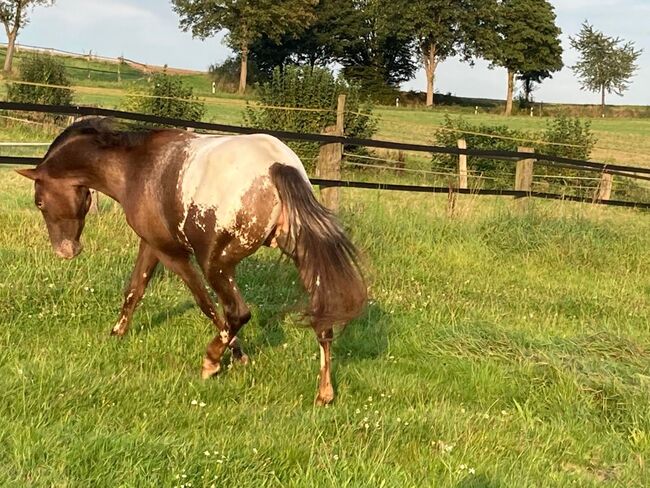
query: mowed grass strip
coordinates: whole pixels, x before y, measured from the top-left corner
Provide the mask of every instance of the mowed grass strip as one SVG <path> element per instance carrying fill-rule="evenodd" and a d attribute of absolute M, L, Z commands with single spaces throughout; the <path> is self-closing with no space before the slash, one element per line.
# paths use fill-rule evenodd
<path fill-rule="evenodd" d="M 213 331 L 178 278 L 165 271 L 155 276 L 127 337 L 120 340 L 108 336 L 121 305 L 122 291 L 135 257 L 137 240 L 125 223 L 119 206 L 102 198 L 100 214 L 89 216 L 83 239 L 86 251 L 74 261 L 58 261 L 51 251 L 42 219 L 34 207 L 31 185 L 5 167 L 0 172 L 0 404 L 0 486 L 340 486 L 602 486 L 643 486 L 648 478 L 646 462 L 650 454 L 650 419 L 647 408 L 650 391 L 650 252 L 647 245 L 650 223 L 644 212 L 535 201 L 525 213 L 516 213 L 508 199 L 459 198 L 459 219 L 445 217 L 446 197 L 354 190 L 343 190 L 343 220 L 362 252 L 373 297 L 366 315 L 352 323 L 334 344 L 334 370 L 338 399 L 330 408 L 313 407 L 318 368 L 317 345 L 311 330 L 299 327 L 292 306 L 304 299 L 293 266 L 268 249 L 241 263 L 238 282 L 253 310 L 253 318 L 243 331 L 243 342 L 253 361 L 247 368 L 236 364 L 212 381 L 199 380 L 200 359 Z"/>

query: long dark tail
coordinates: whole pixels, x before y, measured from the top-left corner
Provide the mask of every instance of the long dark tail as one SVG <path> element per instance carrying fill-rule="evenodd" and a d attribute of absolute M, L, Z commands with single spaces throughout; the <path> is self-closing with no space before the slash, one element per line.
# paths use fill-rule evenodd
<path fill-rule="evenodd" d="M 296 261 L 302 281 L 311 298 L 309 314 L 314 328 L 318 333 L 334 326 L 343 326 L 363 312 L 367 299 L 366 285 L 358 264 L 357 250 L 347 236 L 334 214 L 317 201 L 309 185 L 299 171 L 291 166 L 276 163 L 269 169 L 272 180 L 277 190 L 283 206 L 283 212 L 288 225 L 288 235 L 284 235 L 281 247 Z"/>

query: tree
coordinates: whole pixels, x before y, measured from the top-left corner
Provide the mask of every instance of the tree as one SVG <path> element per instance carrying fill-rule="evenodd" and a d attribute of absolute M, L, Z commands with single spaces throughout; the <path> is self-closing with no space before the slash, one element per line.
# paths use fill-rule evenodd
<path fill-rule="evenodd" d="M 39 5 L 48 6 L 52 5 L 55 0 L 0 0 L 0 19 L 4 25 L 8 41 L 6 55 L 3 69 L 6 75 L 11 73 L 16 40 L 19 32 L 28 22 L 28 9 Z"/>
<path fill-rule="evenodd" d="M 307 27 L 314 19 L 313 9 L 318 0 L 172 0 L 173 10 L 181 16 L 180 25 L 185 32 L 191 30 L 193 37 L 205 39 L 224 29 L 229 31 L 227 39 L 229 46 L 239 54 L 241 59 L 239 93 L 245 92 L 247 81 L 247 67 L 249 51 L 253 42 L 263 36 L 276 40 L 286 33 L 296 33 Z"/>
<path fill-rule="evenodd" d="M 529 71 L 517 75 L 516 79 L 522 83 L 522 88 L 524 96 L 524 100 L 527 105 L 532 102 L 532 92 L 536 89 L 535 84 L 540 84 L 544 79 L 552 77 L 550 72 L 546 71 Z"/>
<path fill-rule="evenodd" d="M 511 115 L 515 75 L 533 72 L 543 72 L 552 73 L 562 68 L 562 49 L 559 37 L 561 32 L 555 23 L 556 19 L 553 6 L 546 0 L 497 0 L 493 5 L 493 16 L 478 33 L 475 39 L 477 52 L 491 63 L 492 67 L 502 67 L 507 69 L 508 87 L 505 115 Z"/>
<path fill-rule="evenodd" d="M 427 81 L 427 89 L 426 106 L 434 106 L 435 76 L 436 70 L 439 63 L 452 56 L 456 55 L 463 46 L 464 34 L 464 21 L 467 17 L 466 13 L 470 8 L 470 2 L 466 0 L 414 0 L 411 4 L 410 18 L 413 32 L 417 42 L 417 56 L 425 70 Z"/>
<path fill-rule="evenodd" d="M 620 96 L 629 88 L 630 79 L 638 68 L 635 63 L 643 50 L 635 50 L 633 42 L 624 42 L 619 37 L 614 38 L 607 36 L 601 32 L 594 29 L 588 22 L 584 22 L 577 37 L 570 37 L 571 46 L 579 52 L 580 57 L 577 63 L 571 67 L 575 75 L 579 78 L 582 89 L 601 93 L 601 108 L 603 116 L 605 112 L 605 94 L 613 92 Z"/>
<path fill-rule="evenodd" d="M 393 93 L 401 83 L 412 78 L 417 68 L 412 55 L 415 41 L 409 18 L 409 0 L 358 0 L 351 2 L 354 6 L 354 15 L 358 17 L 353 31 L 347 32 L 341 40 L 341 51 L 336 60 L 343 66 L 344 77 L 361 85 L 363 89 L 377 99 L 385 98 L 384 95 Z"/>
<path fill-rule="evenodd" d="M 298 64 L 306 64 L 312 69 L 317 66 L 325 67 L 338 59 L 345 51 L 346 47 L 355 41 L 355 36 L 361 34 L 364 20 L 363 13 L 355 7 L 355 2 L 348 0 L 320 0 L 315 9 L 315 20 L 309 27 L 297 36 L 285 36 L 285 41 L 281 44 L 288 52 L 287 58 L 291 58 Z"/>

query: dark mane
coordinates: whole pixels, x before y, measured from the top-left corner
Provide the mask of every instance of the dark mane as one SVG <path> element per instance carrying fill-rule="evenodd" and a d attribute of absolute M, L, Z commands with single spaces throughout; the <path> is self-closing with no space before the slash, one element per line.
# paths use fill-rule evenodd
<path fill-rule="evenodd" d="M 141 145 L 147 137 L 153 133 L 171 130 L 167 129 L 153 128 L 122 124 L 118 124 L 114 119 L 107 117 L 96 117 L 85 117 L 75 122 L 69 126 L 55 138 L 43 159 L 43 162 L 50 155 L 52 151 L 58 147 L 71 137 L 78 135 L 90 135 L 94 136 L 94 142 L 101 148 L 131 148 Z"/>

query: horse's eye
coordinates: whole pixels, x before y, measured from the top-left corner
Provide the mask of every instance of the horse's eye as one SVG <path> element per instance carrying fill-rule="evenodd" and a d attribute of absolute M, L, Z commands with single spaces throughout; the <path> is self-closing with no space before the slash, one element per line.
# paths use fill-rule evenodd
<path fill-rule="evenodd" d="M 43 209 L 44 205 L 44 202 L 40 200 L 36 202 L 36 204 L 37 208 L 42 209 Z"/>

